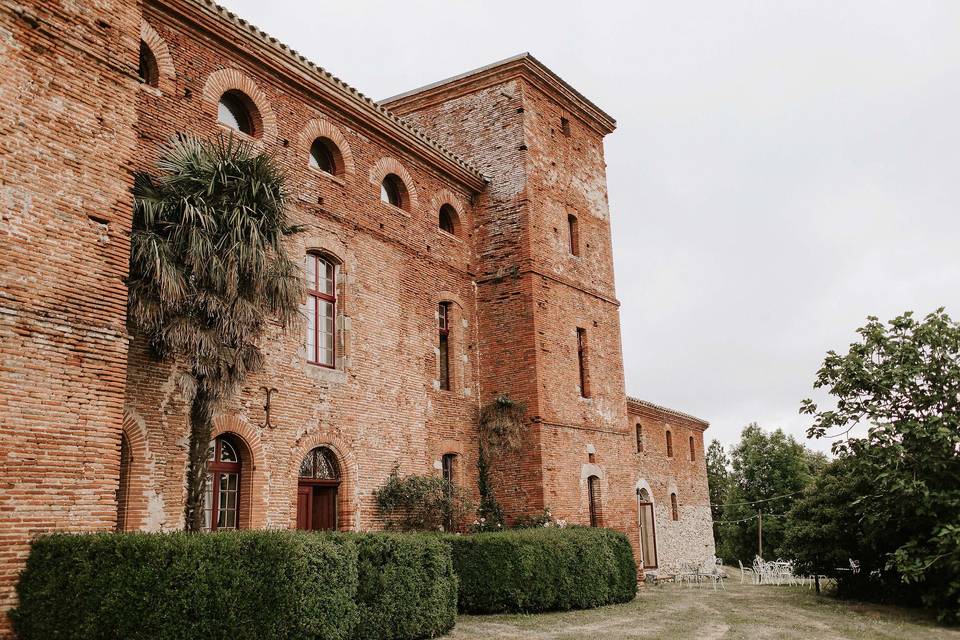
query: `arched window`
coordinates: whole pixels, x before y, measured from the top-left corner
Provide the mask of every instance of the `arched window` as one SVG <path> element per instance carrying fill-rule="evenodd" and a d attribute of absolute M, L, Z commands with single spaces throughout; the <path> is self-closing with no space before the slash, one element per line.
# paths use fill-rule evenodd
<path fill-rule="evenodd" d="M 126 434 L 121 434 L 120 458 L 119 481 L 116 493 L 117 505 L 117 517 L 116 530 L 119 532 L 125 531 L 127 522 L 127 508 L 129 497 L 130 470 L 132 459 L 129 442 Z"/>
<path fill-rule="evenodd" d="M 696 450 L 695 445 L 695 440 L 693 436 L 689 437 L 690 460 L 694 462 L 696 458 L 695 453 Z"/>
<path fill-rule="evenodd" d="M 306 309 L 307 323 L 306 350 L 309 363 L 331 368 L 335 367 L 336 359 L 335 347 L 336 303 L 336 264 L 320 254 L 311 252 L 306 255 L 306 277 L 307 301 Z"/>
<path fill-rule="evenodd" d="M 653 569 L 658 567 L 657 558 L 655 520 L 655 512 L 651 497 L 646 489 L 637 489 L 640 533 L 640 545 L 643 568 L 648 569 Z"/>
<path fill-rule="evenodd" d="M 381 201 L 392 205 L 399 208 L 404 208 L 406 204 L 405 201 L 405 188 L 401 179 L 396 174 L 388 174 L 383 180 L 381 184 Z"/>
<path fill-rule="evenodd" d="M 332 175 L 340 175 L 343 164 L 342 158 L 338 148 L 329 138 L 321 137 L 315 140 L 312 144 L 308 164 L 312 167 Z"/>
<path fill-rule="evenodd" d="M 231 90 L 226 92 L 221 96 L 218 106 L 218 122 L 232 129 L 251 136 L 259 136 L 258 127 L 259 114 L 252 100 L 244 93 L 238 90 Z"/>
<path fill-rule="evenodd" d="M 580 256 L 579 240 L 578 221 L 576 216 L 572 214 L 568 214 L 569 251 L 571 255 Z"/>
<path fill-rule="evenodd" d="M 668 459 L 673 457 L 673 451 L 672 434 L 668 429 L 666 432 L 666 451 Z"/>
<path fill-rule="evenodd" d="M 438 330 L 439 374 L 439 388 L 442 390 L 451 390 L 450 377 L 450 336 L 451 306 L 449 302 L 441 302 L 438 306 Z"/>
<path fill-rule="evenodd" d="M 455 484 L 455 467 L 457 456 L 455 453 L 447 453 L 442 456 L 441 463 L 442 473 L 444 480 L 451 484 Z"/>
<path fill-rule="evenodd" d="M 671 514 L 672 520 L 677 521 L 679 520 L 679 515 L 677 495 L 674 493 L 670 493 L 671 507 Z"/>
<path fill-rule="evenodd" d="M 440 229 L 455 236 L 458 217 L 457 212 L 451 204 L 444 204 L 439 211 L 439 220 L 438 225 Z"/>
<path fill-rule="evenodd" d="M 140 80 L 144 83 L 156 87 L 159 81 L 159 69 L 156 58 L 154 54 L 145 41 L 140 40 L 138 73 Z"/>
<path fill-rule="evenodd" d="M 636 451 L 639 453 L 643 452 L 643 435 L 642 426 L 640 423 L 636 423 Z"/>
<path fill-rule="evenodd" d="M 336 530 L 338 526 L 337 498 L 339 485 L 341 481 L 340 468 L 335 455 L 328 447 L 320 446 L 309 451 L 301 461 L 298 480 L 297 511 L 297 528 L 307 530 Z"/>
<path fill-rule="evenodd" d="M 602 506 L 600 484 L 600 480 L 598 476 L 590 476 L 588 479 L 588 497 L 589 505 L 590 527 L 596 527 L 601 526 L 602 516 Z"/>
<path fill-rule="evenodd" d="M 239 525 L 240 481 L 242 466 L 238 444 L 230 435 L 221 435 L 211 442 L 208 454 L 208 471 L 206 484 L 205 509 L 205 528 L 210 531 L 237 529 Z"/>

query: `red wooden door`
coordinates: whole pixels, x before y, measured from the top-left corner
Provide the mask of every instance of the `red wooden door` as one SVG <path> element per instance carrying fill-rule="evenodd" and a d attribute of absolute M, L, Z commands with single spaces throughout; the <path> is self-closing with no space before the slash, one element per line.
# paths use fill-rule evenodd
<path fill-rule="evenodd" d="M 298 486 L 297 505 L 297 529 L 310 529 L 312 500 L 311 501 L 312 487 L 308 485 L 306 486 Z"/>
<path fill-rule="evenodd" d="M 310 528 L 314 530 L 337 530 L 336 504 L 337 488 L 328 486 L 313 486 L 312 513 L 312 525 Z"/>
<path fill-rule="evenodd" d="M 297 528 L 305 530 L 337 530 L 337 486 L 327 483 L 319 484 L 315 482 L 302 481 L 298 486 L 297 505 Z"/>

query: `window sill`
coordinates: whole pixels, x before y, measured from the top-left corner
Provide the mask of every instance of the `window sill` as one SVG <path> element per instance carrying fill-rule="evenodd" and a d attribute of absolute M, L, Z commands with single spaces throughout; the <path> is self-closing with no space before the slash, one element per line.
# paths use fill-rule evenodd
<path fill-rule="evenodd" d="M 242 141 L 254 144 L 261 143 L 263 138 L 258 138 L 250 135 L 226 125 L 218 121 L 215 123 L 222 133 L 231 134 L 236 138 Z"/>
<path fill-rule="evenodd" d="M 308 171 L 312 174 L 325 179 L 341 186 L 345 186 L 346 184 L 344 180 L 339 176 L 327 172 L 308 164 L 307 167 Z"/>
<path fill-rule="evenodd" d="M 437 226 L 436 230 L 440 237 L 452 240 L 462 244 L 464 243 L 464 240 L 454 234 L 452 234 L 438 227 Z"/>
<path fill-rule="evenodd" d="M 342 383 L 346 382 L 346 372 L 342 367 L 334 368 L 327 367 L 320 365 L 307 363 L 306 361 L 302 361 L 302 369 L 305 375 L 312 380 L 317 382 L 334 383 Z"/>
<path fill-rule="evenodd" d="M 139 86 L 141 90 L 155 97 L 161 97 L 164 93 L 157 87 L 149 84 L 142 81 L 140 81 Z"/>
<path fill-rule="evenodd" d="M 398 213 L 409 218 L 412 218 L 412 214 L 409 212 L 401 208 L 386 202 L 382 200 L 378 200 L 380 205 L 396 213 Z"/>

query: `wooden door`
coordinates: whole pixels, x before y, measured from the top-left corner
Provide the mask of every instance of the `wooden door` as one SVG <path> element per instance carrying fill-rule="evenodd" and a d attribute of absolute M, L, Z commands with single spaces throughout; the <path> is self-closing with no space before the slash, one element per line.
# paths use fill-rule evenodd
<path fill-rule="evenodd" d="M 312 486 L 298 486 L 297 505 L 297 529 L 305 530 L 310 529 L 312 500 Z"/>
<path fill-rule="evenodd" d="M 337 515 L 336 508 L 337 488 L 330 486 L 313 486 L 311 524 L 310 530 L 337 530 Z"/>

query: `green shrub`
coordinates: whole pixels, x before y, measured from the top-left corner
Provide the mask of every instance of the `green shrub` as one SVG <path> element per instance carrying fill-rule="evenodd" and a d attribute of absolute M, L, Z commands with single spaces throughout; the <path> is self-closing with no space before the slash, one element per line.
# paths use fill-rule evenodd
<path fill-rule="evenodd" d="M 552 527 L 445 537 L 452 549 L 454 569 L 459 580 L 459 611 L 468 613 L 531 612 L 588 608 L 631 600 L 636 594 L 636 566 L 629 542 L 623 534 L 607 529 L 576 527 L 559 528 Z"/>
<path fill-rule="evenodd" d="M 450 549 L 437 534 L 358 534 L 351 536 L 358 548 L 359 589 L 357 595 L 359 621 L 354 637 L 360 640 L 424 638 L 442 635 L 454 627 L 457 610 L 457 581 L 453 569 Z"/>
<path fill-rule="evenodd" d="M 17 588 L 21 605 L 10 614 L 21 640 L 60 638 L 93 639 L 148 639 L 222 637 L 227 633 L 234 639 L 292 638 L 348 638 L 356 619 L 357 551 L 355 544 L 332 536 L 289 532 L 248 532 L 205 534 L 55 534 L 36 539 Z"/>

